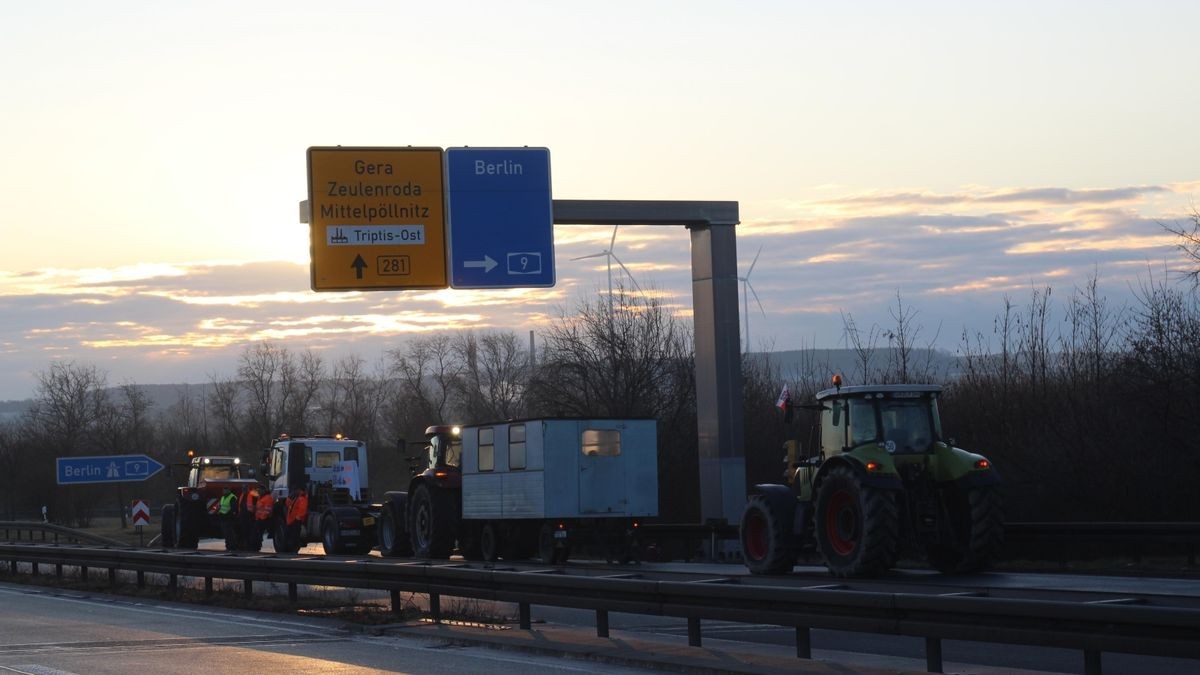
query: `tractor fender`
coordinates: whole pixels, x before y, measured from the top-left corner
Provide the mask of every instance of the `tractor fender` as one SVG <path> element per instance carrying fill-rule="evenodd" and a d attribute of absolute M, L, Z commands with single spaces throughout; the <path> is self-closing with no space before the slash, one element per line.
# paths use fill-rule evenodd
<path fill-rule="evenodd" d="M 983 455 L 945 444 L 937 448 L 938 459 L 934 479 L 940 483 L 953 483 L 964 489 L 1001 484 L 1001 476 Z M 986 468 L 978 468 L 980 462 L 988 463 Z"/>
<path fill-rule="evenodd" d="M 784 521 L 785 530 L 797 535 L 803 535 L 810 527 L 812 506 L 811 502 L 802 501 L 797 498 L 791 487 L 779 484 L 755 484 L 752 493 L 762 495 L 774 513 L 780 514 L 786 519 L 790 518 L 790 522 Z"/>
<path fill-rule="evenodd" d="M 894 472 L 888 473 L 876 473 L 868 471 L 863 460 L 846 452 L 827 459 L 823 462 L 814 481 L 814 495 L 826 476 L 833 467 L 838 466 L 846 467 L 853 471 L 864 485 L 880 489 L 893 490 L 903 490 L 903 482 Z"/>
<path fill-rule="evenodd" d="M 392 508 L 399 522 L 405 522 L 408 492 L 404 491 L 389 491 L 384 493 L 383 498 L 383 502 L 384 508 Z"/>

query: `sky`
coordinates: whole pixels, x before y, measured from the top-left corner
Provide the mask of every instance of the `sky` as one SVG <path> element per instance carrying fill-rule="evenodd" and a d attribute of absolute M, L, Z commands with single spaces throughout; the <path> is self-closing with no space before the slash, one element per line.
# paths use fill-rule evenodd
<path fill-rule="evenodd" d="M 415 335 L 458 329 L 534 331 L 606 288 L 605 257 L 571 260 L 606 249 L 612 227 L 555 227 L 557 286 L 537 289 L 315 293 L 309 289 L 308 232 L 297 211 L 307 192 L 305 153 L 308 146 L 538 146 L 550 148 L 555 199 L 733 200 L 739 202 L 738 258 L 761 304 L 749 299 L 751 348 L 837 347 L 848 315 L 860 326 L 889 326 L 898 297 L 915 312 L 923 340 L 954 352 L 964 332 L 988 332 L 1007 295 L 1019 306 L 1035 288 L 1052 286 L 1057 302 L 1094 275 L 1112 303 L 1130 303 L 1139 282 L 1182 264 L 1160 223 L 1184 223 L 1200 195 L 1200 86 L 1194 35 L 1200 13 L 1196 2 L 606 2 L 306 2 L 0 2 L 0 319 L 0 400 L 32 396 L 38 374 L 56 360 L 97 365 L 116 383 L 197 383 L 232 374 L 242 350 L 261 341 L 371 360 Z M 691 318 L 689 235 L 683 228 L 624 226 L 613 249 L 638 281 L 681 317 Z"/>

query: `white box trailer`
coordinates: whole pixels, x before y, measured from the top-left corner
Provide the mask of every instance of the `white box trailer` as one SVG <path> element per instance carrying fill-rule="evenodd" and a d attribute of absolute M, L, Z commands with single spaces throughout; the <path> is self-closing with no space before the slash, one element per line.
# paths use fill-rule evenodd
<path fill-rule="evenodd" d="M 461 429 L 462 511 L 463 531 L 471 553 L 477 552 L 486 560 L 534 553 L 547 562 L 564 562 L 573 543 L 594 543 L 603 548 L 610 560 L 636 557 L 638 520 L 658 515 L 656 422 L 652 419 L 586 419 L 544 418 L 465 426 Z"/>

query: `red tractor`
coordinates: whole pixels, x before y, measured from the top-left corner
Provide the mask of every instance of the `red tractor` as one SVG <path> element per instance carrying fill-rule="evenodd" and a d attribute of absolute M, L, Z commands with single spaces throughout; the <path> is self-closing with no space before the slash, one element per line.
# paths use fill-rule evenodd
<path fill-rule="evenodd" d="M 462 477 L 460 463 L 462 448 L 459 427 L 438 425 L 428 427 L 424 433 L 429 443 L 425 448 L 425 462 L 414 457 L 413 476 L 406 491 L 385 492 L 380 518 L 378 534 L 380 551 L 385 557 L 412 556 L 427 558 L 445 558 L 450 555 L 461 535 L 460 529 L 462 508 Z"/>
<path fill-rule="evenodd" d="M 221 530 L 216 507 L 225 487 L 229 487 L 235 495 L 240 495 L 244 488 L 251 488 L 258 484 L 253 470 L 236 457 L 224 456 L 194 456 L 189 450 L 188 474 L 186 484 L 179 487 L 176 502 L 164 505 L 162 510 L 161 531 L 162 546 L 195 549 L 200 539 L 206 537 L 221 537 Z"/>

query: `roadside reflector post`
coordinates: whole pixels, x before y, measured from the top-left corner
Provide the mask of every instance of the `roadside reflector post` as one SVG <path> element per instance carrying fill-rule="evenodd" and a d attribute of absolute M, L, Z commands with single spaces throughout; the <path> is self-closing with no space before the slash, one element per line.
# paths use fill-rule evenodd
<path fill-rule="evenodd" d="M 943 673 L 942 646 L 940 638 L 926 637 L 925 642 L 926 652 L 927 672 L 936 673 Z"/>
<path fill-rule="evenodd" d="M 214 591 L 213 577 L 205 577 L 205 592 L 206 596 L 211 596 Z"/>
<path fill-rule="evenodd" d="M 798 658 L 807 659 L 811 659 L 811 635 L 810 628 L 806 626 L 795 626 L 796 644 L 796 653 Z"/>
<path fill-rule="evenodd" d="M 402 610 L 400 602 L 400 592 L 397 590 L 390 590 L 391 609 L 391 613 L 398 616 L 402 614 Z"/>
<path fill-rule="evenodd" d="M 519 627 L 523 630 L 527 630 L 531 629 L 530 606 L 528 602 L 521 602 L 519 605 Z"/>
<path fill-rule="evenodd" d="M 140 570 L 136 572 L 137 576 L 137 588 L 145 588 L 145 572 Z"/>
<path fill-rule="evenodd" d="M 431 618 L 434 623 L 441 624 L 440 594 L 436 593 L 429 593 L 429 609 Z"/>
<path fill-rule="evenodd" d="M 688 617 L 688 640 L 689 646 L 696 647 L 701 647 L 702 645 L 700 618 Z"/>
<path fill-rule="evenodd" d="M 288 593 L 289 601 L 293 602 L 297 601 L 298 597 L 298 593 L 297 584 L 293 582 L 288 584 Z"/>
<path fill-rule="evenodd" d="M 609 616 L 607 610 L 596 610 L 596 620 L 597 636 L 603 638 L 609 638 Z"/>
<path fill-rule="evenodd" d="M 245 579 L 243 583 L 243 588 L 244 596 L 247 600 L 253 597 L 253 581 L 250 579 Z"/>

